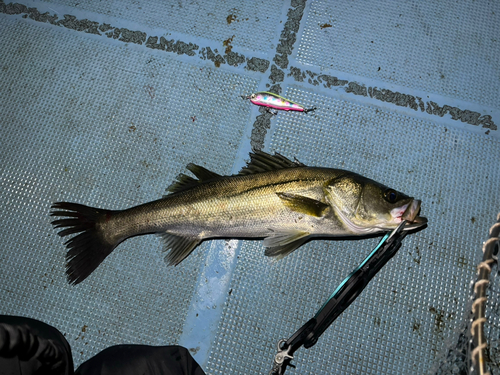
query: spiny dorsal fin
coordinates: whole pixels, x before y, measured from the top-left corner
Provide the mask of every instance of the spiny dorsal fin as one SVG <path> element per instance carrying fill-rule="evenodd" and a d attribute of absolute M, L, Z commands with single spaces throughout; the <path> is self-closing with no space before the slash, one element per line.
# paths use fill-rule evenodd
<path fill-rule="evenodd" d="M 250 154 L 250 160 L 246 166 L 241 169 L 238 175 L 246 175 L 258 173 L 289 168 L 303 167 L 306 166 L 297 160 L 292 161 L 278 153 L 271 155 L 262 151 L 257 150 L 253 150 Z"/>

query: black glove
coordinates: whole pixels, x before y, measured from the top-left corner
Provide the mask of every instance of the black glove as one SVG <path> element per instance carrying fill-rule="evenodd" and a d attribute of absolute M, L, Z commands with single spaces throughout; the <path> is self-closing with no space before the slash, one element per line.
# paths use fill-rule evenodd
<path fill-rule="evenodd" d="M 74 375 L 73 364 L 70 346 L 64 337 L 57 329 L 37 320 L 21 317 L 0 315 L 0 375 Z M 96 355 L 79 366 L 75 374 L 81 375 L 185 375 L 206 375 L 185 347 L 176 346 L 118 345 L 106 349 Z"/>
<path fill-rule="evenodd" d="M 74 370 L 70 346 L 62 334 L 55 328 L 37 320 L 23 317 L 0 315 L 0 375 L 26 375 L 39 374 L 72 375 Z"/>
<path fill-rule="evenodd" d="M 156 346 L 134 345 L 118 345 L 107 348 L 79 366 L 75 373 L 78 375 L 134 375 L 138 374 L 165 375 L 206 375 L 201 368 L 192 357 L 186 348 L 179 346 Z"/>

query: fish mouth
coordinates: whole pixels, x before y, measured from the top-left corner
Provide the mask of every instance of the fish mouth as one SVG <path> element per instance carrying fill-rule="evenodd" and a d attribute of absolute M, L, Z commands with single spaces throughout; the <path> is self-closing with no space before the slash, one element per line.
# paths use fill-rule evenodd
<path fill-rule="evenodd" d="M 405 225 L 404 230 L 409 230 L 419 228 L 427 224 L 427 219 L 418 215 L 420 211 L 421 201 L 414 199 L 410 203 L 406 205 L 406 208 L 399 218 L 401 221 L 406 220 L 407 224 Z M 401 209 L 405 208 L 403 206 Z"/>
<path fill-rule="evenodd" d="M 413 199 L 410 202 L 400 207 L 392 209 L 390 213 L 393 218 L 378 225 L 377 224 L 368 226 L 361 223 L 355 223 L 341 210 L 334 206 L 335 213 L 347 227 L 351 231 L 357 235 L 365 235 L 382 231 L 394 230 L 401 222 L 406 221 L 406 223 L 403 229 L 405 231 L 419 228 L 425 226 L 427 223 L 427 219 L 418 215 L 420 210 L 421 202 L 422 201 Z"/>

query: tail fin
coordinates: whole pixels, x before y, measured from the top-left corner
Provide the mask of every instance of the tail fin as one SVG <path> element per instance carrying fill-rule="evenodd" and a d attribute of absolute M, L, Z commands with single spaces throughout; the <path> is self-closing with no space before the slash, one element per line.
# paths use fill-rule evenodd
<path fill-rule="evenodd" d="M 76 285 L 88 277 L 111 252 L 119 243 L 113 244 L 106 242 L 102 233 L 96 225 L 99 220 L 108 218 L 118 211 L 98 209 L 75 203 L 61 202 L 57 202 L 52 205 L 51 216 L 62 217 L 67 218 L 57 219 L 52 222 L 55 228 L 66 228 L 57 233 L 62 237 L 73 234 L 80 233 L 65 242 L 68 251 L 66 257 L 66 271 L 68 282 Z"/>

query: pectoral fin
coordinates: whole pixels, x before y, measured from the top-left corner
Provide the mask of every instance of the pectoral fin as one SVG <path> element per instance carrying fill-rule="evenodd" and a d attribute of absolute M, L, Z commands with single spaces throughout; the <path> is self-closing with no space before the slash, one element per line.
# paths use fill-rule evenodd
<path fill-rule="evenodd" d="M 308 240 L 310 233 L 305 232 L 301 231 L 287 231 L 285 232 L 279 232 L 275 233 L 271 236 L 265 238 L 263 242 L 266 248 L 265 253 L 266 256 L 271 256 L 280 259 L 289 254 L 299 247 Z"/>
<path fill-rule="evenodd" d="M 164 241 L 165 247 L 165 251 L 170 250 L 165 259 L 168 265 L 177 265 L 188 256 L 201 241 L 197 238 L 192 238 L 179 236 L 164 232 L 166 233 L 158 233 Z"/>
<path fill-rule="evenodd" d="M 326 211 L 330 207 L 324 203 L 314 199 L 306 197 L 291 193 L 281 193 L 276 193 L 281 200 L 283 204 L 292 210 L 297 212 L 311 216 L 320 217 L 324 216 Z"/>

